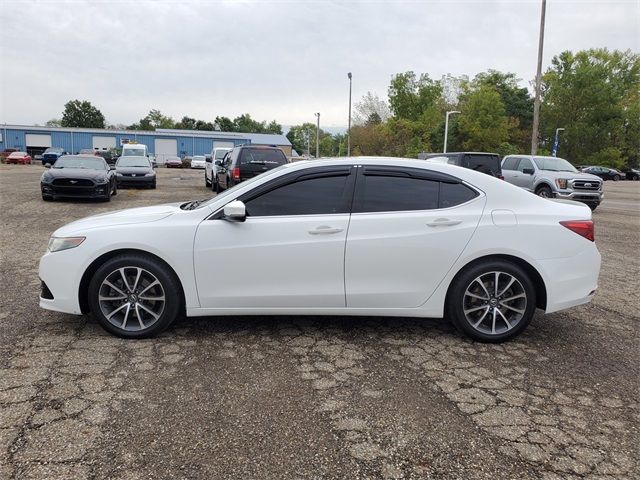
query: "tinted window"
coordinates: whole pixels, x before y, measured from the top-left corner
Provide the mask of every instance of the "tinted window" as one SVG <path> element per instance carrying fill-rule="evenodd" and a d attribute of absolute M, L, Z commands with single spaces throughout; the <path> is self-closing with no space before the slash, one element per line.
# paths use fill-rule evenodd
<path fill-rule="evenodd" d="M 397 176 L 365 175 L 362 185 L 363 189 L 361 197 L 362 200 L 359 211 L 364 212 L 426 210 L 438 208 L 439 181 Z"/>
<path fill-rule="evenodd" d="M 347 175 L 339 176 L 325 177 L 302 180 L 272 190 L 246 202 L 247 215 L 254 216 L 299 215 L 348 213 L 344 197 Z"/>
<path fill-rule="evenodd" d="M 516 170 L 516 166 L 518 162 L 519 158 L 517 157 L 509 157 L 504 160 L 504 161 L 502 165 L 502 169 L 505 170 Z"/>
<path fill-rule="evenodd" d="M 534 168 L 532 163 L 530 159 L 525 158 L 521 158 L 517 168 L 518 171 L 523 172 L 524 172 L 524 169 L 528 169 L 533 170 Z"/>
<path fill-rule="evenodd" d="M 500 163 L 497 156 L 489 155 L 477 155 L 471 154 L 465 156 L 465 167 L 478 171 L 482 173 L 490 174 L 496 176 L 500 174 L 501 170 Z"/>
<path fill-rule="evenodd" d="M 239 161 L 240 165 L 251 164 L 269 165 L 273 167 L 287 163 L 284 153 L 279 149 L 244 148 L 241 152 Z"/>
<path fill-rule="evenodd" d="M 439 208 L 447 208 L 462 204 L 471 200 L 477 196 L 477 192 L 461 183 L 454 184 L 441 182 L 440 187 L 440 191 Z"/>

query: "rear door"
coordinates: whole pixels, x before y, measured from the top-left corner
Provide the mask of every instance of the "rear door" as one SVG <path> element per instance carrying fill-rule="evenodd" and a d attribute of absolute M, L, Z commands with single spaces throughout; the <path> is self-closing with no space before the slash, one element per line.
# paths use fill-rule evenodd
<path fill-rule="evenodd" d="M 372 166 L 359 167 L 358 178 L 345 255 L 345 285 L 348 308 L 413 308 L 422 305 L 431 295 L 462 252 L 476 229 L 485 204 L 485 196 L 453 177 L 426 170 Z"/>

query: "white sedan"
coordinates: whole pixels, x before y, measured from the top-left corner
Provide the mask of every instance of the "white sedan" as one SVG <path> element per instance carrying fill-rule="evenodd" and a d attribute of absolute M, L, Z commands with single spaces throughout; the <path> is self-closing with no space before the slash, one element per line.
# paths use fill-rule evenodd
<path fill-rule="evenodd" d="M 145 207 L 94 216 L 68 224 L 54 232 L 38 269 L 42 284 L 40 307 L 72 314 L 91 313 L 106 330 L 121 337 L 138 338 L 154 335 L 168 327 L 178 316 L 253 315 L 362 315 L 424 317 L 446 317 L 473 340 L 499 343 L 522 333 L 538 308 L 549 313 L 589 302 L 596 291 L 600 264 L 589 207 L 576 202 L 542 199 L 497 178 L 456 166 L 403 159 L 362 157 L 287 164 L 244 182 L 206 201 Z"/>
<path fill-rule="evenodd" d="M 196 155 L 191 158 L 190 167 L 190 168 L 195 169 L 205 169 L 206 165 L 206 157 L 203 155 Z"/>

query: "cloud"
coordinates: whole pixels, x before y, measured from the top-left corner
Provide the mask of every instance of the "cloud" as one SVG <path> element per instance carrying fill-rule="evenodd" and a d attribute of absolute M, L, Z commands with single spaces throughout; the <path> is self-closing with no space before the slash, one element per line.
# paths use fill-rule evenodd
<path fill-rule="evenodd" d="M 320 110 L 324 125 L 346 125 L 349 70 L 353 72 L 354 102 L 370 89 L 385 98 L 391 75 L 408 70 L 438 78 L 447 73 L 474 75 L 489 68 L 515 72 L 526 86 L 535 74 L 540 2 L 444 1 L 335 2 L 321 1 L 102 1 L 38 2 L 5 0 L 0 8 L 1 82 L 0 122 L 36 124 L 61 115 L 64 103 L 73 98 L 88 99 L 101 109 L 109 122 L 131 124 L 154 107 L 178 119 L 184 115 L 211 120 L 217 115 L 235 116 L 247 112 L 259 120 L 275 119 L 286 125 L 314 120 L 313 113 Z M 600 2 L 548 2 L 544 62 L 547 67 L 552 56 L 562 51 L 596 47 L 639 50 L 640 6 L 636 1 Z"/>

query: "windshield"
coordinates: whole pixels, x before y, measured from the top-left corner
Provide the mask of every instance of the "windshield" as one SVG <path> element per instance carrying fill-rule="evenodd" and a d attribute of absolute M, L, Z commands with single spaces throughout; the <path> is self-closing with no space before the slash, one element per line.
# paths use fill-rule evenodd
<path fill-rule="evenodd" d="M 122 156 L 137 156 L 144 155 L 144 148 L 140 148 L 140 147 L 136 148 L 128 147 L 124 147 L 122 151 Z"/>
<path fill-rule="evenodd" d="M 543 170 L 552 171 L 578 172 L 572 164 L 565 160 L 561 158 L 551 157 L 534 157 L 534 161 L 539 169 Z"/>
<path fill-rule="evenodd" d="M 82 169 L 105 170 L 106 168 L 106 162 L 100 157 L 86 157 L 68 156 L 68 155 L 59 158 L 52 167 L 56 169 L 67 168 L 78 168 Z"/>
<path fill-rule="evenodd" d="M 223 159 L 226 154 L 229 150 L 223 149 L 216 149 L 215 152 L 215 160 L 219 160 Z"/>
<path fill-rule="evenodd" d="M 290 164 L 285 164 L 273 169 L 267 171 L 240 183 L 218 194 L 205 202 L 198 205 L 199 208 L 204 206 L 209 205 L 213 202 L 224 198 L 229 197 L 233 198 L 239 188 L 242 188 L 266 177 L 272 175 L 281 170 L 285 168 L 288 168 Z"/>
<path fill-rule="evenodd" d="M 150 168 L 150 163 L 147 158 L 143 156 L 139 156 L 135 157 L 131 156 L 129 157 L 121 157 L 118 161 L 116 165 L 119 167 L 143 167 Z"/>

